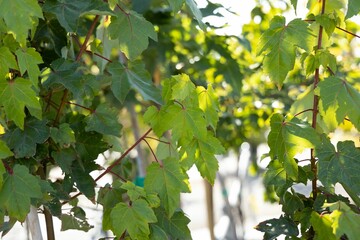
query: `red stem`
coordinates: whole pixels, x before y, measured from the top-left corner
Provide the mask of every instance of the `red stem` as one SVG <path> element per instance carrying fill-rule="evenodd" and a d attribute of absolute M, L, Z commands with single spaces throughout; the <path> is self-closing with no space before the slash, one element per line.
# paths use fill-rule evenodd
<path fill-rule="evenodd" d="M 72 105 L 74 105 L 89 111 L 92 113 L 96 112 L 95 111 L 95 110 L 89 108 L 76 103 L 72 103 L 74 102 L 67 101 L 66 103 Z"/>
<path fill-rule="evenodd" d="M 149 148 L 157 163 L 161 164 L 157 158 L 156 155 L 148 142 L 144 137 L 143 141 L 147 144 Z"/>

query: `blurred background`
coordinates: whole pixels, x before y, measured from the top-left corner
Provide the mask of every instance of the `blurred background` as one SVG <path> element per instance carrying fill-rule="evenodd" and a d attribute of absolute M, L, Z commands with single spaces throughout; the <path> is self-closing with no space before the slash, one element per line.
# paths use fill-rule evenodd
<path fill-rule="evenodd" d="M 264 219 L 278 218 L 281 213 L 281 207 L 274 203 L 277 197 L 272 189 L 265 189 L 262 180 L 262 174 L 269 161 L 267 157 L 268 149 L 266 142 L 270 114 L 274 112 L 289 112 L 295 114 L 305 107 L 295 104 L 290 108 L 298 96 L 306 95 L 307 87 L 312 80 L 303 74 L 300 63 L 289 75 L 282 89 L 278 89 L 261 70 L 262 57 L 256 56 L 256 47 L 262 33 L 268 28 L 270 20 L 276 15 L 282 15 L 291 20 L 295 17 L 305 19 L 308 12 L 306 5 L 307 1 L 298 0 L 296 12 L 289 1 L 277 0 L 221 0 L 197 0 L 203 16 L 203 20 L 208 26 L 207 33 L 200 30 L 189 11 L 185 9 L 174 16 L 163 0 L 132 0 L 133 9 L 145 14 L 146 19 L 157 27 L 159 42 L 151 42 L 149 48 L 141 55 L 156 84 L 160 84 L 161 80 L 175 74 L 186 73 L 197 86 L 211 83 L 215 93 L 219 100 L 219 109 L 220 119 L 218 123 L 217 136 L 227 150 L 227 155 L 217 156 L 220 166 L 215 185 L 212 187 L 202 179 L 196 169 L 191 169 L 189 173 L 192 193 L 181 195 L 181 206 L 191 221 L 189 225 L 193 239 L 248 239 L 262 239 L 263 234 L 253 228 Z M 123 109 L 120 117 L 125 130 L 118 148 L 99 156 L 98 164 L 106 166 L 118 157 L 121 152 L 133 143 L 146 127 L 141 117 L 148 106 L 138 100 L 136 94 L 129 94 L 126 105 Z M 71 230 L 60 232 L 60 220 L 54 219 L 57 239 L 95 239 L 111 237 L 101 230 L 101 206 L 94 205 L 84 197 L 80 197 L 81 206 L 86 210 L 89 223 L 95 227 L 87 233 Z M 355 80 L 360 77 L 357 67 L 360 40 L 342 32 L 334 32 L 344 37 L 331 45 L 331 51 L 336 52 L 341 64 L 340 68 L 345 68 Z M 145 174 L 144 169 L 151 160 L 150 149 L 144 144 L 133 151 L 121 165 L 118 170 L 140 185 Z M 25 222 L 22 227 L 19 223 L 2 239 L 30 239 Z M 335 134 L 339 139 L 345 134 L 358 142 L 358 136 L 352 132 L 352 126 L 345 124 Z M 355 33 L 359 32 L 358 19 L 354 18 L 346 23 L 346 29 Z M 61 169 L 52 169 L 51 175 L 54 180 L 62 176 Z M 310 195 L 310 186 L 298 185 L 298 189 L 306 195 Z M 161 151 L 157 141 L 148 141 L 152 148 Z M 98 183 L 100 187 L 113 179 L 109 176 Z M 136 161 L 139 169 L 132 169 L 129 161 Z M 106 62 L 99 58 L 99 66 L 105 66 Z M 109 93 L 107 101 L 117 101 Z M 93 177 L 99 176 L 100 172 L 93 171 Z M 340 41 L 350 42 L 349 46 Z M 45 225 L 40 215 L 41 225 Z M 353 62 L 354 56 L 357 62 Z"/>

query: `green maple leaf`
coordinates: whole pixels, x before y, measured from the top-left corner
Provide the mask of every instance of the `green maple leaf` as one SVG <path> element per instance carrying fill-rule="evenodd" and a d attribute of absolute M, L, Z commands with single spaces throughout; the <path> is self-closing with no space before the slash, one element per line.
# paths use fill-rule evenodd
<path fill-rule="evenodd" d="M 108 28 L 110 37 L 112 39 L 118 39 L 120 46 L 121 51 L 131 60 L 133 60 L 141 54 L 148 46 L 148 38 L 150 38 L 157 42 L 157 33 L 156 33 L 153 25 L 149 22 L 141 15 L 133 11 L 123 12 L 125 11 L 119 11 L 116 17 L 112 16 L 111 19 L 111 23 Z"/>
<path fill-rule="evenodd" d="M 152 163 L 147 169 L 147 175 L 144 182 L 145 186 L 145 190 L 150 193 L 158 193 L 162 205 L 170 217 L 175 211 L 175 209 L 179 207 L 180 199 L 180 192 L 190 192 L 188 184 L 188 178 L 187 174 L 183 172 L 179 163 L 176 159 L 172 158 L 168 158 L 164 160 L 162 166 L 158 163 Z"/>
<path fill-rule="evenodd" d="M 324 116 L 324 119 L 328 114 L 332 114 L 335 110 L 336 116 L 336 120 L 339 125 L 343 120 L 347 116 L 357 129 L 360 129 L 360 113 L 358 110 L 360 107 L 360 93 L 350 84 L 348 82 L 337 77 L 329 77 L 320 82 L 315 90 L 315 94 L 320 95 L 320 114 Z M 330 120 L 334 120 L 333 116 L 327 118 Z M 330 125 L 331 123 L 325 122 Z"/>
<path fill-rule="evenodd" d="M 15 57 L 7 47 L 3 46 L 1 47 L 0 48 L 0 78 L 2 78 L 8 73 L 9 69 L 13 69 L 17 70 L 18 68 L 17 63 Z"/>
<path fill-rule="evenodd" d="M 113 15 L 113 14 L 108 5 L 108 4 L 103 1 L 99 0 L 79 0 L 75 1 L 69 0 L 59 0 L 61 1 L 53 0 L 47 0 L 43 7 L 43 11 L 55 14 L 61 26 L 65 28 L 69 32 L 76 32 L 80 21 L 80 17 L 86 14 L 109 15 Z"/>
<path fill-rule="evenodd" d="M 149 240 L 168 240 L 168 237 L 164 230 L 162 229 L 158 226 L 154 224 L 151 224 L 150 227 L 151 233 L 149 237 Z"/>
<path fill-rule="evenodd" d="M 85 118 L 85 123 L 86 121 L 87 125 L 85 129 L 87 131 L 94 131 L 107 135 L 112 135 L 120 137 L 122 126 L 119 122 L 118 119 L 118 111 L 109 107 L 105 104 L 101 104 L 89 115 Z"/>
<path fill-rule="evenodd" d="M 182 160 L 181 164 L 185 169 L 189 169 L 195 162 L 195 164 L 202 177 L 208 180 L 212 185 L 214 182 L 216 177 L 216 173 L 218 169 L 218 162 L 215 156 L 217 154 L 221 154 L 225 152 L 225 150 L 222 146 L 218 139 L 208 134 L 205 139 L 199 139 L 195 138 L 184 147 L 184 152 L 186 152 L 186 158 Z"/>
<path fill-rule="evenodd" d="M 338 142 L 336 152 L 335 148 L 327 138 L 323 138 L 320 146 L 316 148 L 316 155 L 319 159 L 318 164 L 318 174 L 319 180 L 323 183 L 325 187 L 330 188 L 334 184 L 338 182 L 344 184 L 355 192 L 355 194 L 360 195 L 360 184 L 359 186 L 360 177 L 358 173 L 360 170 L 360 149 L 355 147 L 354 142 L 350 141 Z"/>
<path fill-rule="evenodd" d="M 30 198 L 42 198 L 42 194 L 38 179 L 34 176 L 29 173 L 28 169 L 24 166 L 18 164 L 14 166 L 12 174 L 6 173 L 4 175 L 4 182 L 2 187 L 0 191 L 0 205 L 8 212 L 9 216 L 23 222 L 27 215 L 30 210 Z"/>
<path fill-rule="evenodd" d="M 195 93 L 195 87 L 193 83 L 191 81 L 188 75 L 184 74 L 180 74 L 182 75 L 173 76 L 172 79 L 173 77 L 176 81 L 176 82 L 172 87 L 172 99 L 180 100 L 180 101 L 184 100 L 190 96 Z"/>
<path fill-rule="evenodd" d="M 320 215 L 316 212 L 312 212 L 310 221 L 313 228 L 314 228 L 315 234 L 315 238 L 313 239 L 322 240 L 335 240 L 337 239 L 335 235 L 333 234 L 333 230 L 331 226 L 333 222 L 329 215 L 327 214 Z"/>
<path fill-rule="evenodd" d="M 37 144 L 40 144 L 45 142 L 49 136 L 49 129 L 46 125 L 46 120 L 40 121 L 34 118 L 31 118 L 25 121 L 24 130 L 17 128 L 12 129 L 4 134 L 4 138 L 11 149 L 13 149 L 16 158 L 33 157 L 36 152 L 36 148 Z"/>
<path fill-rule="evenodd" d="M 270 23 L 269 29 L 265 31 L 260 40 L 258 47 L 257 54 L 265 53 L 266 54 L 263 65 L 265 73 L 269 74 L 270 79 L 276 83 L 281 87 L 289 71 L 291 71 L 294 67 L 296 55 L 296 47 L 300 47 L 306 50 L 308 49 L 309 38 L 313 36 L 308 28 L 308 24 L 300 19 L 294 19 L 285 26 L 285 18 L 282 16 L 275 16 Z"/>
<path fill-rule="evenodd" d="M 22 49 L 17 49 L 16 54 L 18 61 L 20 72 L 22 75 L 27 71 L 29 78 L 32 82 L 35 87 L 39 86 L 38 85 L 38 78 L 40 75 L 40 71 L 38 65 L 39 64 L 43 63 L 41 56 L 34 48 L 27 48 L 26 50 Z"/>
<path fill-rule="evenodd" d="M 53 70 L 46 81 L 43 83 L 43 87 L 48 88 L 54 85 L 59 84 L 63 85 L 66 88 L 70 90 L 75 97 L 81 99 L 87 96 L 92 96 L 94 92 L 98 91 L 100 88 L 100 82 L 92 75 L 86 75 L 81 71 L 79 63 L 64 59 L 60 58 L 51 63 L 51 69 Z"/>
<path fill-rule="evenodd" d="M 108 65 L 108 70 L 112 75 L 112 79 L 111 88 L 114 95 L 121 103 L 123 103 L 131 87 L 139 92 L 145 100 L 150 100 L 155 102 L 159 104 L 162 104 L 161 94 L 159 89 L 153 84 L 150 74 L 147 72 L 143 63 L 137 61 L 130 64 L 126 67 L 119 63 L 112 63 Z"/>
<path fill-rule="evenodd" d="M 285 185 L 287 180 L 286 177 L 286 172 L 284 168 L 282 163 L 280 163 L 280 161 L 276 159 L 277 160 L 272 160 L 267 167 L 267 170 L 264 176 L 264 184 L 268 186 L 269 185 L 273 185 L 278 186 Z"/>
<path fill-rule="evenodd" d="M 129 181 L 127 181 L 127 182 L 121 185 L 121 188 L 127 191 L 127 193 L 131 201 L 134 201 L 140 198 L 140 197 L 144 197 L 146 196 L 146 192 L 145 192 L 144 188 L 137 186 L 133 183 Z"/>
<path fill-rule="evenodd" d="M 61 123 L 58 128 L 54 127 L 51 127 L 50 130 L 50 135 L 53 140 L 57 143 L 63 146 L 65 145 L 69 145 L 70 144 L 75 143 L 75 137 L 74 132 L 68 123 Z"/>
<path fill-rule="evenodd" d="M 196 88 L 197 94 L 198 92 L 199 106 L 202 111 L 203 109 L 204 115 L 208 125 L 210 125 L 215 130 L 219 119 L 218 113 L 219 109 L 219 105 L 217 97 L 215 94 L 214 90 L 212 87 L 212 85 L 208 85 L 208 87 L 206 90 L 204 87 L 200 86 Z"/>
<path fill-rule="evenodd" d="M 357 0 L 348 0 L 348 2 L 347 11 L 345 19 L 351 18 L 353 16 L 357 15 L 360 11 L 360 2 Z"/>
<path fill-rule="evenodd" d="M 196 2 L 193 0 L 185 0 L 186 4 L 190 10 L 191 12 L 194 16 L 198 23 L 200 28 L 204 31 L 206 31 L 206 27 L 208 27 L 203 23 L 202 18 L 202 14 L 198 7 L 197 6 Z"/>
<path fill-rule="evenodd" d="M 28 31 L 33 28 L 35 18 L 43 18 L 42 10 L 40 6 L 36 0 L 14 0 L 10 1 L 4 0 L 0 0 L 0 18 L 3 18 L 7 26 L 8 30 L 14 33 L 16 39 L 23 47 L 26 46 L 26 40 L 28 36 Z"/>
<path fill-rule="evenodd" d="M 153 108 L 149 108 L 151 112 L 146 115 L 146 119 L 151 121 L 151 124 L 154 130 L 154 132 L 160 136 L 167 130 L 172 129 L 172 133 L 173 139 L 178 140 L 181 138 L 190 139 L 194 136 L 200 139 L 206 138 L 206 122 L 204 117 L 204 113 L 198 108 L 183 108 L 176 104 L 172 104 L 160 110 L 159 116 Z"/>
<path fill-rule="evenodd" d="M 41 107 L 38 99 L 35 92 L 32 88 L 32 84 L 29 80 L 21 78 L 17 78 L 12 81 L 7 81 L 4 79 L 0 78 L 0 105 L 4 106 L 5 112 L 8 119 L 14 121 L 15 124 L 22 129 L 24 128 L 24 122 L 25 114 L 24 109 L 26 105 L 29 111 L 38 118 L 41 119 L 41 114 L 37 114 L 36 110 L 41 111 Z"/>
<path fill-rule="evenodd" d="M 360 214 L 358 214 L 354 212 L 344 203 L 339 201 L 339 202 L 334 203 L 332 204 L 328 204 L 333 211 L 330 215 L 330 218 L 333 220 L 332 225 L 333 233 L 335 233 L 337 240 L 345 234 L 349 240 L 353 240 L 358 239 L 360 232 L 359 224 L 360 220 Z"/>
<path fill-rule="evenodd" d="M 86 164 L 86 162 L 83 166 L 79 161 L 73 161 L 73 163 L 71 166 L 71 177 L 74 181 L 76 184 L 76 186 L 79 190 L 81 192 L 91 201 L 95 201 L 95 192 L 94 188 L 96 184 L 94 180 L 90 175 L 90 171 L 96 170 L 96 165 L 94 166 L 91 164 Z"/>
<path fill-rule="evenodd" d="M 298 166 L 294 158 L 297 153 L 301 153 L 303 151 L 307 148 L 312 148 L 320 143 L 320 138 L 312 127 L 306 122 L 304 122 L 294 117 L 289 121 L 285 121 L 283 117 L 279 114 L 274 114 L 271 118 L 271 130 L 268 137 L 268 144 L 270 148 L 270 156 L 274 159 L 278 158 L 280 162 L 284 164 L 284 167 L 288 176 L 294 180 L 298 179 Z"/>
<path fill-rule="evenodd" d="M 122 235 L 124 231 L 127 231 L 132 239 L 147 239 L 150 233 L 149 223 L 153 223 L 157 221 L 155 214 L 146 201 L 142 199 L 137 200 L 132 202 L 131 205 L 121 202 L 116 205 L 112 210 L 110 215 L 112 222 L 112 229 L 114 233 L 118 236 Z"/>
<path fill-rule="evenodd" d="M 71 172 L 71 167 L 74 160 L 76 160 L 76 152 L 71 148 L 65 148 L 67 149 L 62 149 L 59 151 L 55 151 L 51 153 L 51 156 L 64 173 L 70 174 Z"/>
<path fill-rule="evenodd" d="M 86 232 L 87 232 L 94 227 L 90 225 L 86 220 L 80 219 L 72 215 L 68 214 L 62 214 L 60 218 L 62 224 L 61 225 L 61 231 L 65 231 L 71 229 L 80 230 Z"/>
<path fill-rule="evenodd" d="M 171 217 L 169 217 L 165 210 L 161 208 L 157 208 L 155 211 L 156 216 L 158 220 L 156 224 L 174 239 L 192 239 L 191 236 L 190 229 L 189 231 L 188 224 L 190 223 L 190 219 L 187 217 L 185 215 L 181 210 L 177 210 Z"/>

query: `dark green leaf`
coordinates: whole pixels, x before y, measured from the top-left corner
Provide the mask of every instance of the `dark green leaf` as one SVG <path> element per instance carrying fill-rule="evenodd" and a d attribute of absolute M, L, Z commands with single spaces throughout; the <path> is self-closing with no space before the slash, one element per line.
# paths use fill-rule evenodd
<path fill-rule="evenodd" d="M 66 0 L 57 1 L 55 0 L 47 0 L 43 7 L 43 11 L 55 14 L 61 25 L 69 32 L 76 32 L 79 24 L 80 20 L 79 18 L 83 15 L 90 13 L 90 14 L 105 15 L 111 15 L 113 14 L 108 5 L 104 1 L 98 0 L 76 0 L 78 1 Z"/>
<path fill-rule="evenodd" d="M 59 128 L 53 127 L 50 128 L 50 135 L 53 140 L 57 143 L 63 146 L 65 146 L 75 143 L 75 137 L 74 132 L 67 122 L 62 124 L 60 124 Z"/>
<path fill-rule="evenodd" d="M 206 31 L 206 25 L 203 23 L 202 18 L 202 14 L 194 0 L 185 0 L 186 4 L 189 8 L 192 13 L 197 21 L 199 25 L 202 30 Z"/>
<path fill-rule="evenodd" d="M 282 235 L 293 236 L 297 236 L 299 233 L 298 229 L 295 223 L 290 219 L 286 217 L 281 216 L 279 219 L 273 219 L 267 220 L 258 224 L 255 228 L 261 232 L 265 232 L 264 237 L 264 239 L 269 240 L 275 239 L 279 236 Z"/>
<path fill-rule="evenodd" d="M 355 147 L 353 141 L 338 142 L 336 151 L 334 147 L 329 140 L 324 138 L 322 141 L 322 145 L 316 149 L 317 156 L 319 160 L 318 167 L 318 174 L 319 180 L 323 183 L 325 187 L 329 188 L 333 185 L 338 182 L 346 185 L 356 193 L 354 194 L 360 195 L 360 185 L 358 184 L 360 180 L 360 176 L 358 173 L 360 170 L 360 149 Z"/>
<path fill-rule="evenodd" d="M 88 124 L 87 125 L 85 129 L 87 131 L 94 131 L 107 135 L 112 135 L 120 137 L 121 133 L 122 125 L 119 123 L 118 118 L 118 111 L 109 107 L 105 104 L 101 104 L 89 115 L 87 117 L 84 121 Z"/>
<path fill-rule="evenodd" d="M 5 112 L 8 119 L 14 121 L 17 126 L 23 129 L 24 125 L 25 112 L 24 111 L 25 105 L 28 109 L 32 108 L 35 110 L 39 110 L 40 114 L 33 114 L 37 111 L 31 111 L 31 113 L 41 120 L 41 106 L 35 92 L 32 88 L 32 84 L 29 80 L 21 78 L 17 78 L 12 81 L 7 81 L 0 77 L 0 105 L 4 106 Z"/>
<path fill-rule="evenodd" d="M 352 17 L 358 14 L 360 10 L 360 2 L 357 0 L 348 0 L 347 13 L 345 19 L 351 18 Z"/>
<path fill-rule="evenodd" d="M 71 166 L 73 162 L 76 158 L 76 153 L 72 148 L 68 148 L 66 149 L 62 149 L 61 151 L 53 152 L 51 154 L 55 161 L 62 170 L 65 173 L 70 174 L 71 172 Z"/>
<path fill-rule="evenodd" d="M 118 39 L 120 44 L 120 48 L 130 60 L 133 60 L 141 54 L 148 46 L 148 37 L 156 41 L 157 41 L 157 34 L 154 29 L 154 26 L 149 22 L 141 15 L 133 11 L 123 12 L 125 11 L 119 11 L 116 17 L 111 17 L 111 23 L 108 28 L 110 37 L 112 39 Z"/>
<path fill-rule="evenodd" d="M 301 210 L 304 208 L 304 204 L 297 194 L 291 194 L 290 192 L 286 192 L 284 196 L 284 200 L 282 209 L 286 214 L 290 215 L 294 214 L 297 210 Z"/>
<path fill-rule="evenodd" d="M 161 94 L 159 89 L 155 87 L 155 86 L 152 82 L 150 74 L 146 71 L 145 67 L 142 63 L 139 62 L 129 63 L 128 68 L 119 63 L 111 63 L 108 67 L 109 71 L 112 75 L 112 81 L 111 88 L 115 97 L 121 102 L 124 102 L 125 98 L 129 91 L 130 86 L 141 94 L 145 100 L 151 100 L 159 104 L 162 104 Z"/>
<path fill-rule="evenodd" d="M 157 208 L 155 212 L 158 220 L 157 226 L 158 225 L 169 235 L 173 238 L 176 239 L 192 239 L 191 236 L 190 231 L 188 227 L 190 220 L 182 211 L 176 211 L 169 219 L 169 217 L 165 210 L 161 208 Z"/>
<path fill-rule="evenodd" d="M 163 229 L 162 229 L 158 226 L 154 224 L 151 224 L 150 227 L 151 233 L 149 237 L 150 240 L 168 240 L 168 237 L 166 233 L 165 233 Z"/>
<path fill-rule="evenodd" d="M 67 214 L 62 214 L 60 219 L 62 223 L 61 226 L 61 231 L 64 231 L 72 229 L 79 230 L 86 232 L 90 230 L 94 226 L 89 225 L 89 223 L 85 220 L 77 218 L 75 216 Z"/>
<path fill-rule="evenodd" d="M 89 175 L 89 171 L 88 171 L 81 166 L 80 165 L 77 161 L 75 161 L 71 168 L 71 176 L 80 192 L 82 192 L 89 200 L 94 201 L 95 201 L 95 192 L 94 188 L 96 184 L 93 178 Z"/>
<path fill-rule="evenodd" d="M 156 193 L 159 195 L 162 205 L 165 209 L 170 217 L 171 217 L 175 210 L 175 209 L 179 207 L 180 201 L 180 192 L 190 192 L 188 184 L 188 178 L 187 174 L 183 172 L 179 163 L 175 158 L 170 158 L 163 160 L 163 166 L 158 163 L 152 163 L 147 169 L 147 175 L 145 179 L 145 190 L 150 193 Z"/>
<path fill-rule="evenodd" d="M 30 118 L 25 122 L 23 131 L 18 128 L 13 129 L 5 134 L 4 137 L 8 145 L 14 152 L 15 157 L 18 158 L 31 157 L 35 155 L 36 151 L 36 144 L 40 144 L 45 142 L 49 136 L 49 128 L 45 125 L 48 123 L 44 120 L 40 121 L 34 118 Z"/>
<path fill-rule="evenodd" d="M 24 221 L 27 215 L 30 210 L 30 198 L 42 198 L 42 194 L 38 179 L 29 173 L 28 169 L 24 166 L 16 164 L 13 170 L 12 174 L 6 173 L 4 176 L 4 182 L 2 187 L 0 191 L 0 205 L 5 209 L 6 209 L 10 217 L 15 218 L 20 221 Z"/>
<path fill-rule="evenodd" d="M 147 239 L 150 233 L 149 223 L 153 223 L 157 221 L 156 217 L 152 209 L 148 205 L 146 201 L 142 199 L 138 199 L 130 205 L 128 205 L 122 202 L 116 205 L 111 212 L 112 228 L 113 232 L 118 236 L 122 235 L 124 231 L 128 232 L 131 238 L 136 239 Z"/>

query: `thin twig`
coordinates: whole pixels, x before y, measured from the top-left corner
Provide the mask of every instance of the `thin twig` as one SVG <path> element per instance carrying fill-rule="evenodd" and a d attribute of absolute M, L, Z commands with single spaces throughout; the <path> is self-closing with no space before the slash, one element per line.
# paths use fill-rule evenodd
<path fill-rule="evenodd" d="M 294 117 L 297 117 L 299 115 L 309 111 L 313 111 L 313 109 L 306 109 L 304 110 L 299 112 L 294 115 Z"/>
<path fill-rule="evenodd" d="M 148 146 L 153 156 L 156 161 L 156 162 L 160 164 L 159 160 L 157 159 L 156 155 L 148 142 L 145 138 L 143 140 Z"/>

